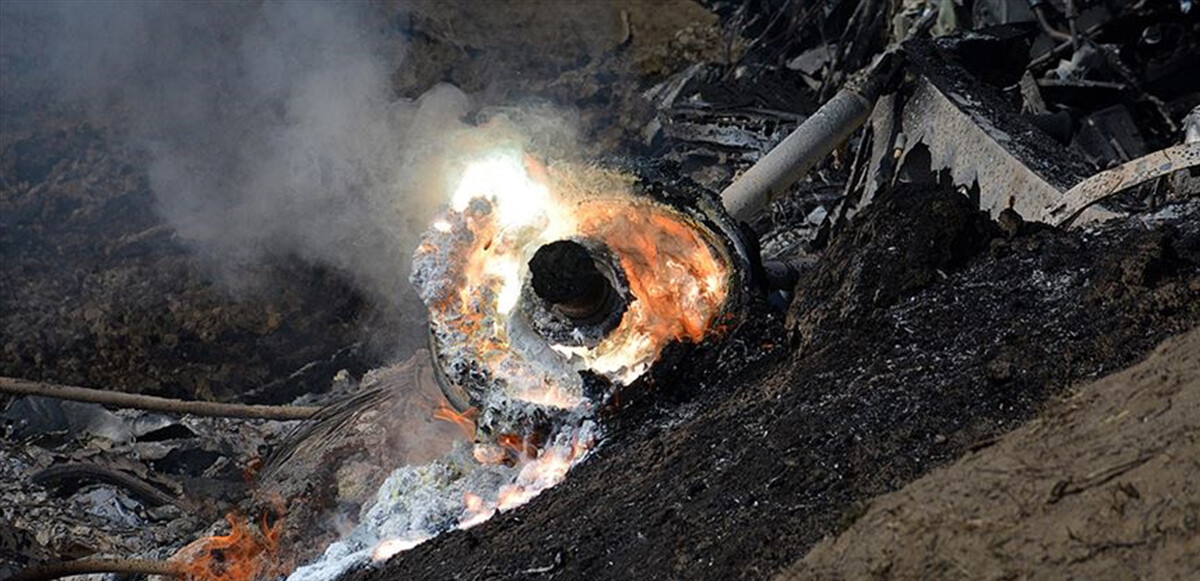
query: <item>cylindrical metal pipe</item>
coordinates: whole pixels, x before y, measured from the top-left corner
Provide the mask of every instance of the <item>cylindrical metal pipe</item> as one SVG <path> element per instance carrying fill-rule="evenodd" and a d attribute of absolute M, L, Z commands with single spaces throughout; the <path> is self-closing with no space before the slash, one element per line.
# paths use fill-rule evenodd
<path fill-rule="evenodd" d="M 558 312 L 572 320 L 584 323 L 597 319 L 607 318 L 606 308 L 611 308 L 615 292 L 607 278 L 602 274 L 588 249 L 581 244 L 570 240 L 560 240 L 540 247 L 529 262 L 532 286 L 537 295 L 551 304 Z"/>
<path fill-rule="evenodd" d="M 900 52 L 893 50 L 883 54 L 864 76 L 842 89 L 765 156 L 721 193 L 722 202 L 728 212 L 737 220 L 747 221 L 769 204 L 774 197 L 786 190 L 841 144 L 869 118 L 875 101 L 899 70 L 902 63 Z"/>
<path fill-rule="evenodd" d="M 751 218 L 774 198 L 800 179 L 863 124 L 870 115 L 872 104 L 854 91 L 843 89 L 827 102 L 778 145 L 721 193 L 723 204 L 735 219 L 746 221 Z"/>

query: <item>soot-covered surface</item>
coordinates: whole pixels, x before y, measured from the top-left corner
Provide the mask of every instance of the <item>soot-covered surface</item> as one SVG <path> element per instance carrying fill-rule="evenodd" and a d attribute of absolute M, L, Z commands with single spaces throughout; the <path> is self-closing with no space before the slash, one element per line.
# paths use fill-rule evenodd
<path fill-rule="evenodd" d="M 143 165 L 145 156 L 119 144 L 109 131 L 79 124 L 18 139 L 0 149 L 0 325 L 4 335 L 0 352 L 0 375 L 193 399 L 219 399 L 234 396 L 252 403 L 282 403 L 313 387 L 327 387 L 330 376 L 346 367 L 361 373 L 369 359 L 355 346 L 366 307 L 363 297 L 335 273 L 286 259 L 255 274 L 257 283 L 232 293 L 158 215 Z"/>
<path fill-rule="evenodd" d="M 678 357 L 657 375 L 662 399 L 645 398 L 608 423 L 608 440 L 560 485 L 521 508 L 471 530 L 452 532 L 400 555 L 379 568 L 357 571 L 353 579 L 459 578 L 763 578 L 779 571 L 827 534 L 837 532 L 862 513 L 869 498 L 897 488 L 972 448 L 982 447 L 1033 414 L 1048 397 L 1073 382 L 1130 365 L 1161 340 L 1200 323 L 1200 204 L 1192 203 L 1088 231 L 1067 233 L 1008 221 L 1004 229 L 983 220 L 956 194 L 902 189 L 862 214 L 854 225 L 835 240 L 815 269 L 802 277 L 790 322 L 791 349 L 783 339 L 781 317 L 765 316 L 726 341 L 719 351 Z"/>

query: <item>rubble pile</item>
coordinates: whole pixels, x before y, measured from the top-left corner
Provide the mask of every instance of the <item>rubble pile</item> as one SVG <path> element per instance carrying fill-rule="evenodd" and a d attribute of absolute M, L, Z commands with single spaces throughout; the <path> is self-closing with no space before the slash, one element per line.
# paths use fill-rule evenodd
<path fill-rule="evenodd" d="M 99 405 L 28 396 L 11 400 L 1 417 L 9 428 L 3 443 L 4 472 L 0 502 L 10 538 L 4 545 L 4 558 L 12 575 L 11 564 L 85 557 L 98 554 L 165 558 L 247 498 L 255 464 L 261 464 L 261 454 L 281 442 L 291 426 L 285 422 L 250 422 L 239 419 L 187 417 L 180 419 L 154 413 L 123 410 L 111 412 Z"/>

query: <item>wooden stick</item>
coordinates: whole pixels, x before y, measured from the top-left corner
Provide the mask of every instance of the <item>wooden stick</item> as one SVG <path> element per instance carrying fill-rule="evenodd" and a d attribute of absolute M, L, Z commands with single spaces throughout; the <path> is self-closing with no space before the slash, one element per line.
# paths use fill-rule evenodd
<path fill-rule="evenodd" d="M 57 487 L 66 484 L 81 485 L 89 481 L 104 482 L 124 489 L 139 500 L 152 506 L 161 506 L 167 504 L 172 504 L 190 512 L 195 508 L 184 499 L 172 495 L 133 475 L 93 463 L 80 462 L 52 466 L 33 474 L 30 478 L 32 482 L 49 487 Z"/>
<path fill-rule="evenodd" d="M 8 581 L 46 581 L 74 575 L 98 573 L 131 573 L 151 575 L 164 575 L 183 576 L 184 572 L 180 564 L 166 561 L 140 559 L 94 558 L 85 558 L 71 561 L 48 563 L 23 569 Z"/>
<path fill-rule="evenodd" d="M 312 418 L 321 407 L 253 405 L 181 400 L 150 396 L 53 384 L 0 376 L 0 392 L 23 395 L 40 396 L 106 405 L 122 408 L 138 409 L 176 414 L 189 414 L 198 416 L 247 418 L 281 420 L 296 420 Z"/>

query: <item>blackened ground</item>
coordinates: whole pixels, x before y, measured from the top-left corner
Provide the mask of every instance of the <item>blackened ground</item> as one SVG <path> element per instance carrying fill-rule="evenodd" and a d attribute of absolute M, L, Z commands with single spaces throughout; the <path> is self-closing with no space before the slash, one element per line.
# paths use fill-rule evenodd
<path fill-rule="evenodd" d="M 1160 341 L 1200 323 L 1200 202 L 1082 232 L 1068 233 L 1009 222 L 1007 231 L 985 224 L 953 193 L 907 190 L 870 208 L 832 244 L 824 259 L 801 280 L 789 331 L 797 348 L 783 344 L 779 316 L 729 338 L 720 351 L 675 358 L 679 365 L 659 371 L 657 387 L 665 399 L 643 398 L 610 422 L 606 442 L 562 483 L 521 508 L 473 529 L 445 534 L 374 569 L 354 572 L 353 579 L 679 578 L 692 579 L 762 578 L 775 574 L 826 535 L 841 530 L 864 512 L 868 499 L 901 486 L 974 448 L 983 447 L 1039 410 L 1049 397 L 1072 383 L 1130 365 Z M 886 294 L 898 283 L 903 292 Z"/>
<path fill-rule="evenodd" d="M 194 399 L 238 398 L 244 401 L 283 403 L 309 390 L 328 387 L 330 378 L 340 369 L 365 370 L 366 359 L 351 346 L 362 339 L 361 328 L 368 309 L 358 293 L 333 273 L 282 259 L 276 267 L 265 267 L 256 286 L 236 294 L 221 286 L 154 211 L 154 202 L 140 155 L 116 143 L 109 131 L 80 123 L 16 138 L 0 151 L 0 375 Z"/>

